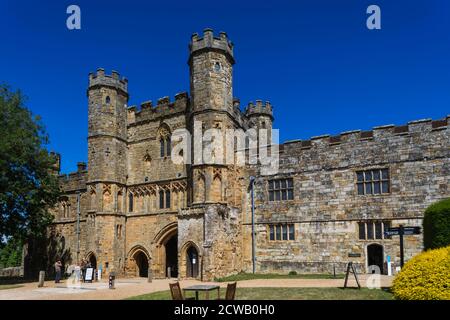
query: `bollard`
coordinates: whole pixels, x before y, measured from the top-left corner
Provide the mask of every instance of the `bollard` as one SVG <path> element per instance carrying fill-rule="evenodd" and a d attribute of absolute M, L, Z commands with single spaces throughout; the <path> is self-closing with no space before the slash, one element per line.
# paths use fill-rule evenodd
<path fill-rule="evenodd" d="M 167 270 L 167 278 L 170 279 L 171 277 L 171 267 L 168 267 Z"/>
<path fill-rule="evenodd" d="M 109 289 L 115 289 L 115 275 L 112 271 L 109 276 Z"/>
<path fill-rule="evenodd" d="M 45 275 L 45 271 L 40 271 L 39 274 L 39 278 L 38 287 L 43 287 L 44 285 Z"/>
<path fill-rule="evenodd" d="M 152 272 L 149 268 L 148 273 L 148 280 L 147 278 L 148 283 L 151 283 L 152 281 Z"/>

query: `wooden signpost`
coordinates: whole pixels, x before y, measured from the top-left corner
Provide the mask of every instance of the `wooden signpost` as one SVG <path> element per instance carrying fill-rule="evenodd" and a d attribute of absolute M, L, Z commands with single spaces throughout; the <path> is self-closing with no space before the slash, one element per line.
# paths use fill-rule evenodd
<path fill-rule="evenodd" d="M 345 278 L 344 287 L 345 288 L 347 288 L 347 285 L 350 272 L 353 273 L 354 276 L 359 289 L 361 288 L 361 286 L 359 282 L 356 270 L 353 264 L 353 262 L 349 262 L 347 265 L 347 269 Z"/>
<path fill-rule="evenodd" d="M 400 227 L 389 228 L 384 232 L 386 237 L 387 236 L 399 235 L 400 245 L 400 264 L 401 268 L 403 268 L 404 262 L 404 247 L 403 236 L 406 235 L 416 235 L 421 233 L 421 227 L 405 227 L 402 225 L 398 226 Z"/>

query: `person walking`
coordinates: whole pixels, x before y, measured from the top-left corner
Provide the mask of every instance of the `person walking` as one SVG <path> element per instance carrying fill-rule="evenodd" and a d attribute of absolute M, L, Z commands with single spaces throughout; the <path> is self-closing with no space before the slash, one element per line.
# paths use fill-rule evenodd
<path fill-rule="evenodd" d="M 54 268 L 55 266 L 55 283 L 60 283 L 61 277 L 61 272 L 62 264 L 60 260 L 57 260 L 55 263 Z"/>

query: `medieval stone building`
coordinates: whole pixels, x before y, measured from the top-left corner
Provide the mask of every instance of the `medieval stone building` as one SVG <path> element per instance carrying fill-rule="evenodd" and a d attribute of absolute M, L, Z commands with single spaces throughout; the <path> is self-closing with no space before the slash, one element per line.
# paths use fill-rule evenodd
<path fill-rule="evenodd" d="M 174 163 L 170 157 L 175 143 L 170 139 L 175 130 L 185 128 L 192 132 L 196 121 L 201 121 L 203 131 L 210 128 L 227 129 L 272 128 L 273 118 L 271 103 L 256 100 L 241 111 L 239 100 L 232 96 L 233 46 L 224 32 L 214 37 L 212 30 L 206 29 L 202 37 L 194 34 L 189 45 L 190 93 L 178 93 L 172 102 L 168 97 L 142 103 L 140 107 L 128 106 L 128 81 L 115 72 L 108 76 L 102 68 L 89 75 L 88 95 L 88 165 L 79 162 L 77 172 L 59 176 L 64 195 L 55 211 L 55 220 L 49 232 L 66 264 L 76 263 L 84 258 L 105 272 L 113 270 L 120 275 L 146 276 L 150 269 L 155 277 L 193 277 L 207 280 L 243 271 L 251 273 L 253 266 L 252 225 L 255 230 L 254 252 L 256 272 L 285 272 L 294 271 L 298 273 L 343 271 L 346 262 L 353 261 L 365 272 L 370 264 L 383 267 L 388 255 L 398 265 L 400 253 L 397 238 L 383 235 L 387 227 L 400 225 L 421 226 L 424 210 L 431 203 L 450 196 L 450 142 L 449 119 L 414 121 L 402 126 L 381 126 L 369 131 L 352 131 L 333 136 L 318 136 L 306 141 L 290 141 L 279 145 L 279 170 L 276 174 L 262 175 L 259 164 L 238 165 L 218 163 Z M 414 235 L 405 238 L 406 260 L 422 250 L 422 236 Z M 252 224 L 252 189 L 254 193 L 254 219 Z"/>

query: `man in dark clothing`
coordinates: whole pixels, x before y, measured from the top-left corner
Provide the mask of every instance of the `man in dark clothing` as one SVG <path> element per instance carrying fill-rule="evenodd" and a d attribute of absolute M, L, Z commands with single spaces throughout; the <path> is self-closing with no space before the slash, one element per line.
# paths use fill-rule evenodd
<path fill-rule="evenodd" d="M 55 268 L 55 283 L 59 283 L 61 279 L 61 272 L 62 264 L 60 260 L 56 261 L 56 262 L 54 266 Z"/>

